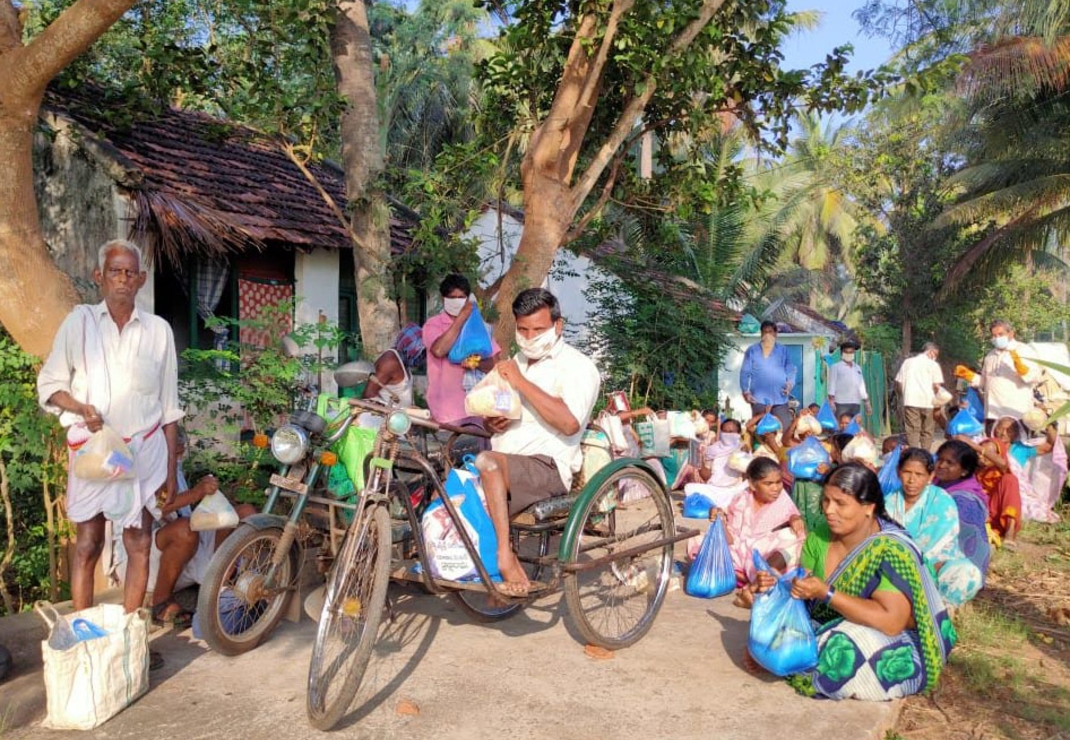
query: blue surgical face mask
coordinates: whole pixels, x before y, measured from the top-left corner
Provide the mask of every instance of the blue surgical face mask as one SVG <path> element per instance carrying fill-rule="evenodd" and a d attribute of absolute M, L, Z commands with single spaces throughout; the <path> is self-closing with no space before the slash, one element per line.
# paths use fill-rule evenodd
<path fill-rule="evenodd" d="M 992 344 L 996 349 L 1001 350 L 1006 349 L 1009 345 L 1010 338 L 1004 334 L 1000 336 L 996 336 L 991 339 Z"/>

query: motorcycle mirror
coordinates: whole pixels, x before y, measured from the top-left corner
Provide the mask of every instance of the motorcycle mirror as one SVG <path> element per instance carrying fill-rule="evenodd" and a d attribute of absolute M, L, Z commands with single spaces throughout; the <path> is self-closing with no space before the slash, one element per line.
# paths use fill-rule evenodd
<path fill-rule="evenodd" d="M 339 366 L 334 372 L 334 378 L 337 385 L 340 389 L 354 387 L 368 380 L 370 376 L 374 373 L 374 364 L 368 361 L 353 361 Z"/>

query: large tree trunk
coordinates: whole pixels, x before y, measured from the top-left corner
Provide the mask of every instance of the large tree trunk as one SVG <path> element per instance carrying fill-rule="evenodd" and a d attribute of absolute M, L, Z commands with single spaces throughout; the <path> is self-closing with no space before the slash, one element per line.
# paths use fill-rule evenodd
<path fill-rule="evenodd" d="M 78 298 L 70 278 L 57 267 L 49 254 L 41 230 L 33 184 L 32 147 L 40 99 L 11 104 L 0 91 L 0 172 L 0 266 L 0 321 L 20 346 L 29 353 L 43 357 L 49 352 L 55 332 Z"/>
<path fill-rule="evenodd" d="M 49 254 L 41 230 L 33 187 L 32 146 L 42 97 L 48 84 L 65 66 L 84 51 L 134 4 L 134 0 L 77 0 L 29 44 L 23 47 L 18 14 L 11 0 L 0 0 L 0 322 L 26 352 L 42 356 L 48 353 L 57 327 L 78 298 L 69 277 L 58 269 Z"/>
<path fill-rule="evenodd" d="M 541 286 L 551 268 L 556 254 L 576 213 L 569 189 L 562 181 L 531 171 L 525 167 L 523 179 L 524 227 L 518 248 L 495 296 L 495 304 L 499 313 L 494 338 L 503 349 L 511 346 L 515 330 L 515 322 L 510 306 L 518 293 L 528 288 Z"/>
<path fill-rule="evenodd" d="M 574 35 L 551 108 L 531 137 L 521 168 L 526 219 L 519 247 L 494 296 L 499 318 L 494 335 L 501 346 L 509 346 L 515 329 L 510 306 L 517 292 L 543 283 L 559 246 L 577 236 L 609 199 L 616 177 L 616 169 L 627 150 L 627 141 L 641 132 L 636 127 L 658 84 L 652 71 L 643 82 L 642 90 L 631 98 L 618 115 L 611 131 L 596 146 L 582 173 L 575 170 L 599 99 L 609 58 L 622 20 L 632 10 L 636 0 L 614 0 L 606 16 L 591 11 L 576 19 Z M 687 49 L 726 0 L 704 0 L 695 18 L 676 33 L 664 52 L 672 56 Z M 575 218 L 599 181 L 603 184 L 599 196 L 575 225 Z"/>
<path fill-rule="evenodd" d="M 353 213 L 350 226 L 356 242 L 354 251 L 355 275 L 362 343 L 367 354 L 374 356 L 389 347 L 400 325 L 396 307 L 390 298 L 390 247 L 389 212 L 385 197 L 374 185 L 384 166 L 384 144 L 377 108 L 371 41 L 365 0 L 339 0 L 337 18 L 331 40 L 332 56 L 340 93 L 348 104 L 341 121 L 342 152 L 348 201 Z"/>

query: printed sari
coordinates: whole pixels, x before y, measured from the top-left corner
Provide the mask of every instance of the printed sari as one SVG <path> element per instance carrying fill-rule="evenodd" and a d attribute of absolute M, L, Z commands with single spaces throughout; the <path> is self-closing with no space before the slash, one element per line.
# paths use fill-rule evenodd
<path fill-rule="evenodd" d="M 979 567 L 963 554 L 958 537 L 961 529 L 957 505 L 951 495 L 936 486 L 928 485 L 911 508 L 907 510 L 902 488 L 884 497 L 889 518 L 901 522 L 924 556 L 925 562 L 936 575 L 937 585 L 945 602 L 958 607 L 973 597 L 983 587 L 983 575 Z"/>
<path fill-rule="evenodd" d="M 988 498 L 989 522 L 993 530 L 1003 538 L 1012 526 L 1012 519 L 1021 522 L 1022 500 L 1019 478 L 1014 472 L 1003 473 L 993 465 L 978 469 L 976 476 Z M 1005 460 L 1011 465 L 1008 447 L 1005 443 L 990 437 L 984 441 L 994 443 Z"/>
<path fill-rule="evenodd" d="M 957 637 L 943 600 L 924 563 L 920 552 L 905 532 L 893 523 L 881 520 L 881 532 L 869 537 L 847 555 L 827 580 L 840 593 L 868 599 L 878 590 L 894 589 L 905 595 L 911 604 L 914 627 L 891 637 L 878 630 L 848 621 L 831 607 L 818 602 L 807 602 L 811 617 L 815 622 L 819 651 L 818 665 L 811 671 L 791 680 L 799 691 L 835 699 L 890 700 L 934 689 Z M 828 527 L 810 534 L 820 546 L 828 547 Z"/>
<path fill-rule="evenodd" d="M 756 549 L 767 562 L 773 553 L 780 552 L 789 569 L 795 566 L 798 562 L 803 540 L 788 526 L 788 522 L 799 513 L 789 496 L 784 491 L 772 502 L 759 507 L 755 507 L 756 499 L 749 488 L 734 499 L 726 511 L 726 528 L 732 539 L 730 550 L 737 579 L 740 583 L 748 583 L 754 580 L 756 573 L 752 554 Z"/>
<path fill-rule="evenodd" d="M 987 498 L 980 484 L 974 476 L 969 476 L 953 483 L 942 484 L 941 487 L 952 496 L 957 507 L 960 521 L 959 544 L 963 554 L 975 564 L 983 575 L 987 573 L 991 554 L 991 550 L 987 530 L 989 512 Z"/>

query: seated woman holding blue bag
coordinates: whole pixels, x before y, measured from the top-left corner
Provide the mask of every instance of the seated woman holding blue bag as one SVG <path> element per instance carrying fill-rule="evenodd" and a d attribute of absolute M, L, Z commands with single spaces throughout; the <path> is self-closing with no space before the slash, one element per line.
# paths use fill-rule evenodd
<path fill-rule="evenodd" d="M 929 452 L 920 448 L 907 448 L 901 453 L 897 469 L 901 486 L 886 496 L 885 504 L 890 516 L 901 522 L 922 552 L 926 563 L 934 572 L 941 595 L 950 606 L 958 607 L 970 599 L 982 588 L 984 579 L 980 568 L 965 555 L 960 544 L 961 525 L 958 508 L 952 495 L 932 483 L 935 464 Z"/>
<path fill-rule="evenodd" d="M 859 463 L 848 463 L 832 471 L 824 487 L 823 502 L 827 525 L 809 533 L 801 554 L 801 566 L 812 575 L 793 580 L 791 596 L 805 600 L 816 629 L 819 653 L 816 668 L 791 678 L 791 683 L 802 693 L 837 699 L 890 700 L 934 689 L 957 637 L 946 607 L 915 543 L 885 511 L 883 494 L 875 474 Z M 776 580 L 766 572 L 757 573 L 757 591 L 771 589 Z"/>
<path fill-rule="evenodd" d="M 797 564 L 805 531 L 801 516 L 784 489 L 780 464 L 765 457 L 756 457 L 749 465 L 746 472 L 747 488 L 734 498 L 726 510 L 717 509 L 710 516 L 724 515 L 728 541 L 738 585 L 745 587 L 737 594 L 736 605 L 749 607 L 751 592 L 746 587 L 754 580 L 756 573 L 752 553 L 756 549 L 772 567 L 781 572 Z"/>

